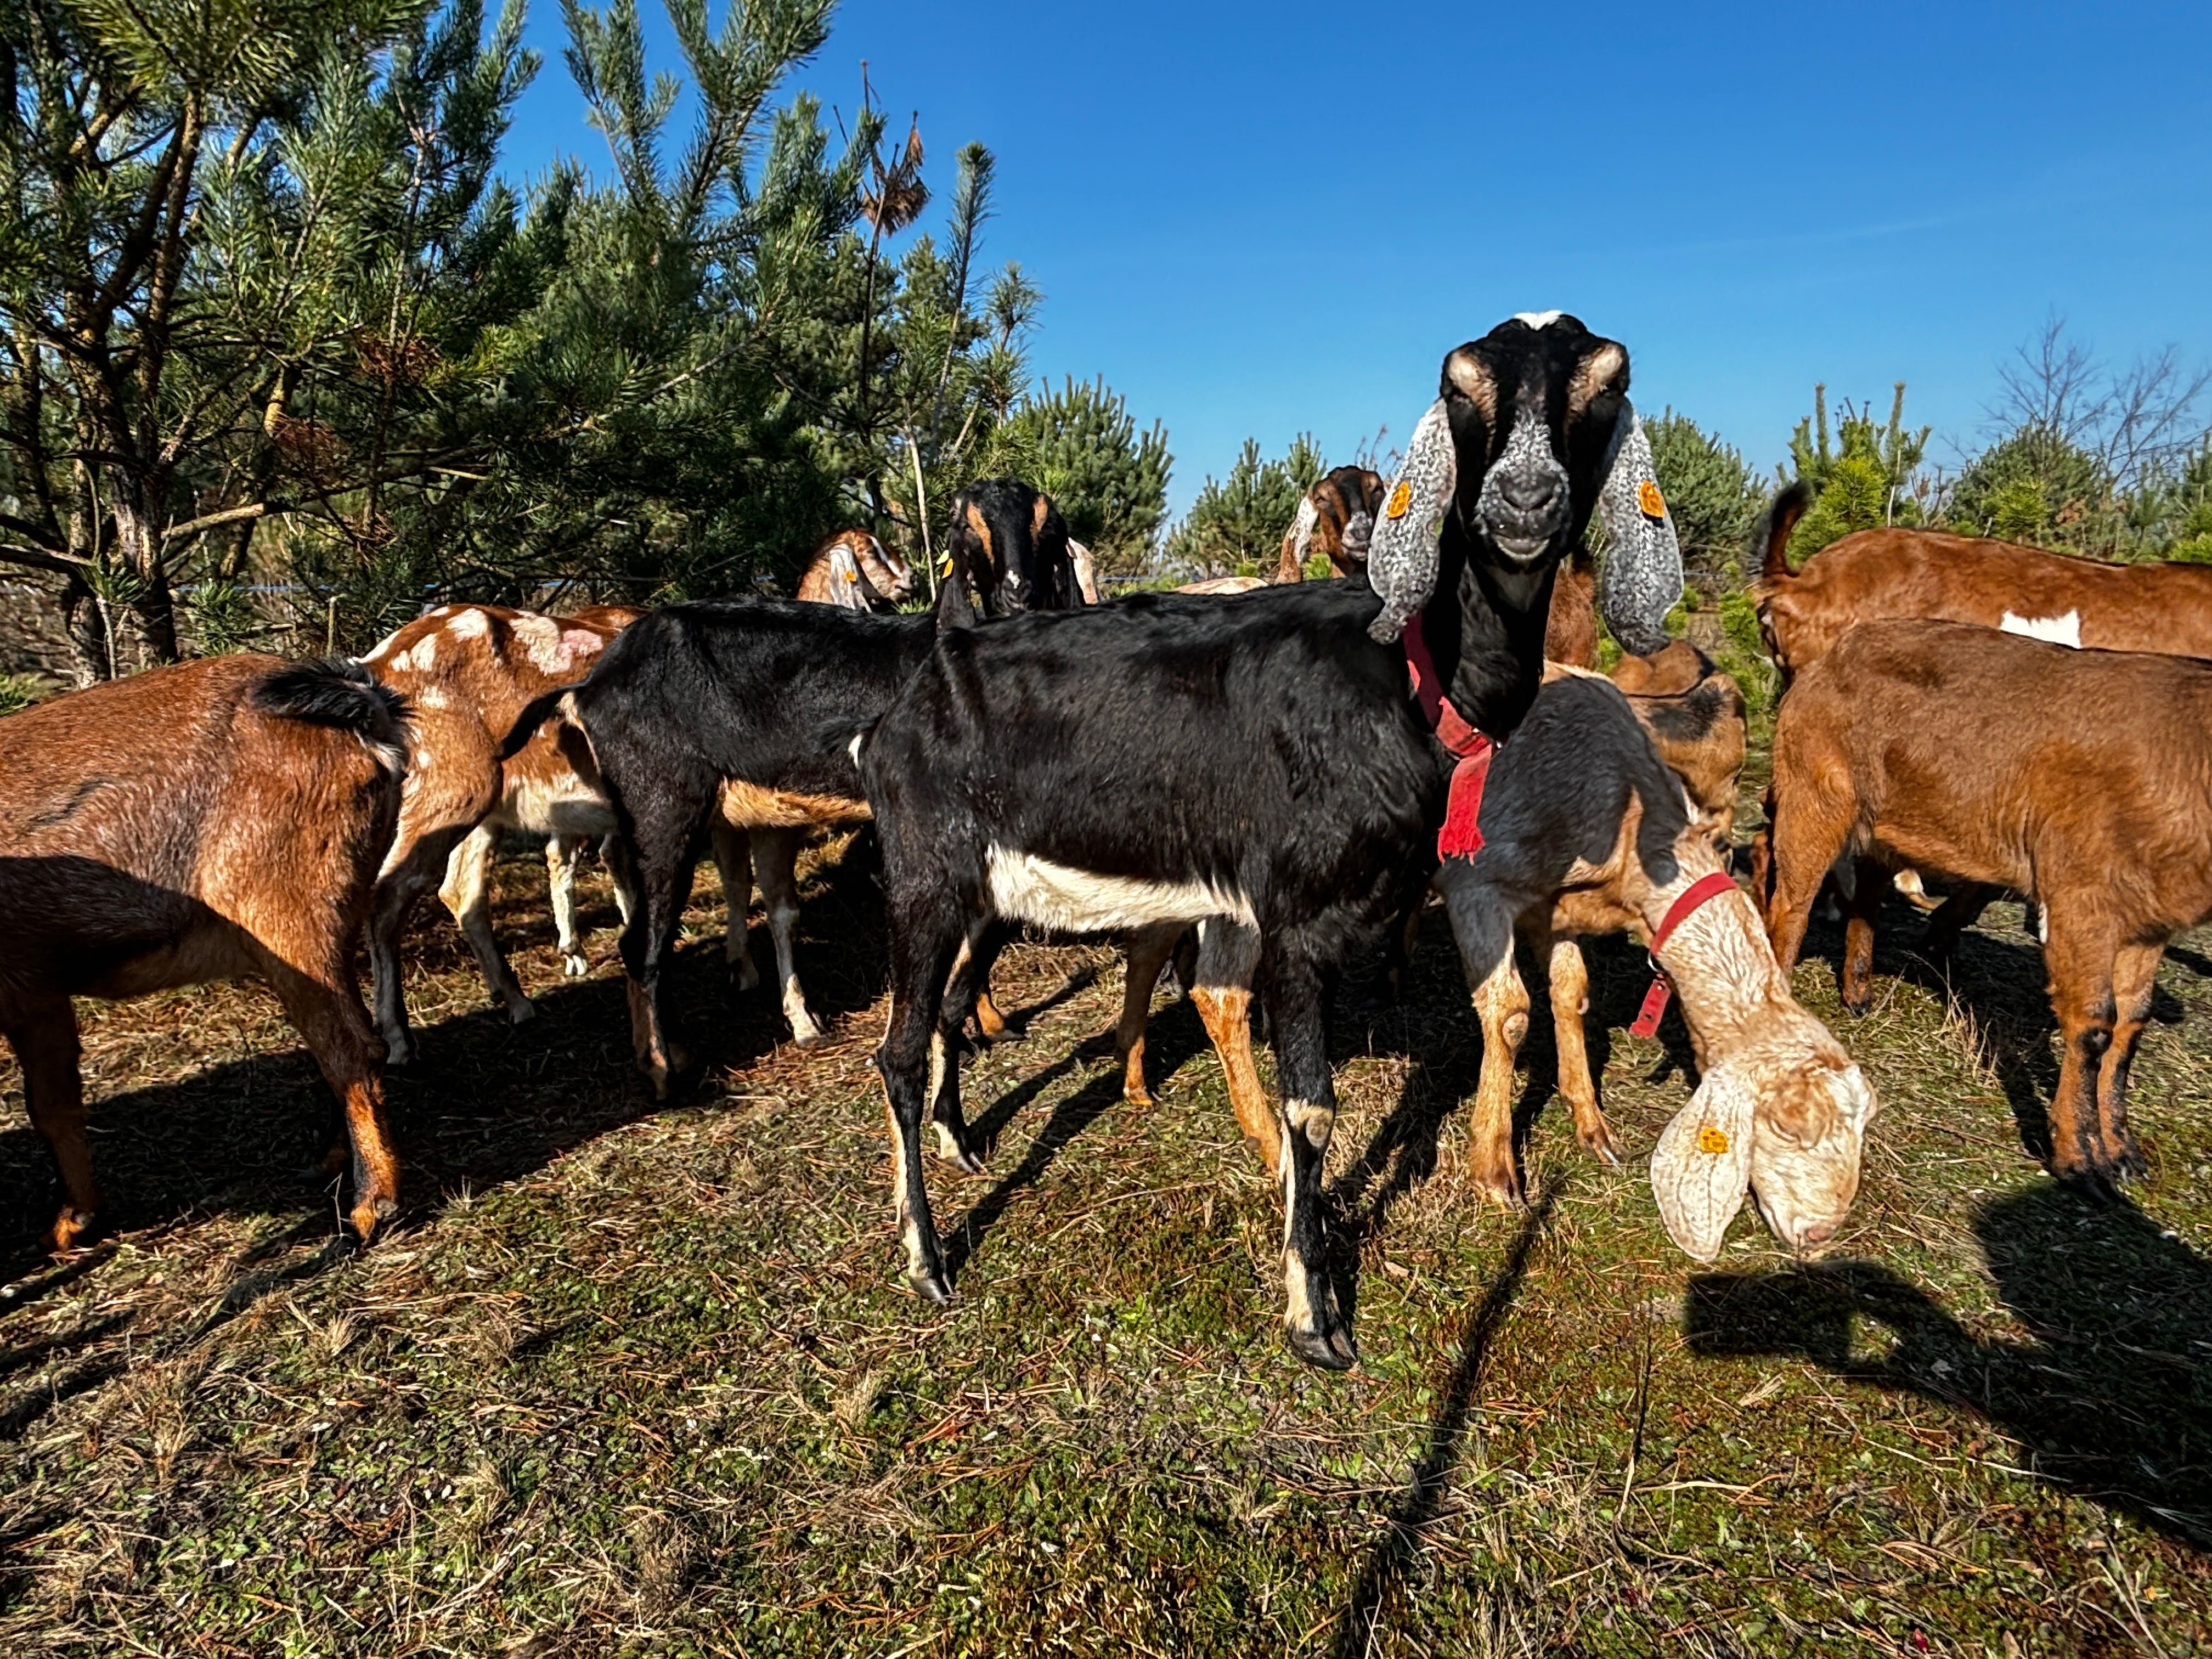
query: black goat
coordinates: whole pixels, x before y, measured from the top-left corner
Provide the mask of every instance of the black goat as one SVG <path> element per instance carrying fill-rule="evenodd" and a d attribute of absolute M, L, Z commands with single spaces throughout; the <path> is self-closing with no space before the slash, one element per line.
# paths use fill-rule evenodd
<path fill-rule="evenodd" d="M 1322 1022 L 1324 978 L 1415 895 L 1432 868 L 1450 763 L 1432 737 L 1437 698 L 1492 738 L 1510 733 L 1536 694 L 1552 583 L 1562 556 L 1580 539 L 1632 431 L 1626 349 L 1566 316 L 1514 319 L 1446 356 L 1439 398 L 1418 426 L 1374 535 L 1368 580 L 1300 584 L 1226 599 L 1145 594 L 1086 613 L 1023 617 L 988 629 L 949 632 L 859 748 L 860 769 L 883 842 L 891 943 L 892 1018 L 878 1054 L 896 1142 L 895 1205 L 915 1288 L 933 1300 L 951 1294 L 924 1182 L 920 1127 L 932 1112 L 957 1161 L 975 1168 L 980 1152 L 960 1113 L 957 1059 L 974 988 L 1007 923 L 1082 933 L 1229 916 L 1261 939 L 1257 976 L 1281 1075 L 1288 1339 L 1315 1364 L 1346 1368 L 1358 1358 L 1327 1270 L 1318 1189 L 1335 1100 Z M 1408 688 L 1409 645 L 1433 677 L 1419 699 Z"/>
<path fill-rule="evenodd" d="M 1063 518 L 1049 497 L 1018 479 L 997 478 L 973 482 L 953 498 L 945 549 L 955 574 L 972 587 L 985 616 L 993 617 L 1028 610 L 1073 610 L 1084 602 Z"/>

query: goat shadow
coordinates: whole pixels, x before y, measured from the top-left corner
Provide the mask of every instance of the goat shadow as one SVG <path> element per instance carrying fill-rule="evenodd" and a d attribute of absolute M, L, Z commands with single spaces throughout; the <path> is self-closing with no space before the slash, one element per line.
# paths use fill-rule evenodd
<path fill-rule="evenodd" d="M 109 1238 L 57 1264 L 42 1238 L 61 1198 L 46 1141 L 19 1115 L 0 1131 L 0 1280 L 10 1287 L 0 1318 L 100 1271 L 115 1254 L 115 1234 L 158 1234 L 213 1213 L 269 1222 L 234 1258 L 211 1310 L 192 1331 L 158 1334 L 191 1340 L 280 1287 L 323 1273 L 353 1249 L 343 1229 L 340 1182 L 320 1167 L 338 1122 L 334 1099 L 298 1036 L 283 1025 L 276 1048 L 169 1081 L 109 1093 L 92 1077 L 88 1133 Z M 388 1129 L 402 1165 L 403 1222 L 434 1218 L 456 1197 L 520 1181 L 603 1133 L 662 1110 L 632 1066 L 613 904 L 594 884 L 578 895 L 595 976 L 539 988 L 537 1018 L 518 1027 L 484 997 L 459 935 L 437 906 L 422 907 L 403 945 L 408 961 L 438 969 L 477 1002 L 468 1012 L 416 1025 L 417 1061 L 386 1074 Z M 836 1016 L 874 1001 L 883 981 L 882 918 L 865 860 L 824 860 L 806 890 L 807 932 L 863 933 L 859 950 L 801 939 L 801 962 L 819 1012 Z M 743 1066 L 789 1040 L 772 983 L 754 994 L 737 994 L 718 933 L 681 951 L 673 980 L 687 1034 L 712 1064 Z M 542 882 L 516 881 L 510 869 L 495 907 L 495 927 L 509 951 L 554 940 Z M 32 1397 L 0 1401 L 0 1442 L 18 1437 L 61 1400 L 103 1382 L 121 1367 L 106 1356 L 78 1364 Z M 15 1348 L 0 1345 L 0 1380 L 104 1345 L 112 1322 L 100 1322 Z"/>
<path fill-rule="evenodd" d="M 2212 1549 L 2212 1262 L 2132 1206 L 2092 1206 L 2047 1180 L 1984 1205 L 1973 1224 L 2000 1299 L 2033 1337 L 2027 1343 L 1978 1338 L 1933 1298 L 1885 1267 L 1866 1261 L 1820 1262 L 1768 1273 L 1697 1276 L 1686 1290 L 1684 1325 L 1691 1352 L 1702 1357 L 1785 1355 L 1806 1359 L 1851 1384 L 1887 1392 L 1905 1391 L 1983 1419 L 2022 1444 L 2032 1471 L 2047 1484 L 2093 1498 L 2201 1551 Z M 1854 1330 L 1869 1325 L 1893 1334 L 1887 1353 L 1870 1358 Z"/>
<path fill-rule="evenodd" d="M 2047 1110 L 2060 1068 L 2051 1038 L 2057 1027 L 2049 1005 L 2046 974 L 2041 950 L 2021 930 L 2021 908 L 2017 899 L 2002 899 L 1991 904 L 1978 923 L 1961 933 L 1948 962 L 1923 948 L 1926 918 L 1900 896 L 1887 895 L 1876 924 L 1875 975 L 1904 981 L 1957 1002 L 1984 1038 L 1982 1047 L 1999 1080 L 2025 1152 L 2046 1163 L 2051 1150 Z M 1839 991 L 1844 934 L 1839 923 L 1815 921 L 1808 930 L 1802 959 L 1821 958 L 1832 963 Z M 2182 1024 L 2186 1010 L 2179 999 L 2161 985 L 2155 989 L 2149 1018 L 2154 1024 Z M 2168 947 L 2165 959 L 2203 978 L 2212 978 L 2212 961 L 2178 944 Z M 1848 1046 L 1854 1018 L 1846 1012 L 1834 1028 Z M 1873 993 L 1878 1004 L 1883 990 L 1878 982 Z"/>

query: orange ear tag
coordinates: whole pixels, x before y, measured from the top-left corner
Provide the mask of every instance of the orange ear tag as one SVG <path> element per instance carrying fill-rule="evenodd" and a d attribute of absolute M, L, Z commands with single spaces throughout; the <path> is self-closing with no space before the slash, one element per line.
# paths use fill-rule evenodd
<path fill-rule="evenodd" d="M 1699 1152 L 1717 1155 L 1724 1153 L 1729 1150 L 1730 1141 L 1726 1133 L 1715 1126 L 1706 1125 L 1699 1130 L 1696 1143 Z"/>
<path fill-rule="evenodd" d="M 1638 499 L 1639 510 L 1646 516 L 1655 520 L 1663 520 L 1666 514 L 1666 507 L 1659 488 L 1654 480 L 1646 477 L 1638 486 Z"/>
<path fill-rule="evenodd" d="M 1402 519 L 1409 508 L 1412 491 L 1410 479 L 1401 479 L 1395 487 L 1385 508 L 1387 517 L 1394 520 Z"/>

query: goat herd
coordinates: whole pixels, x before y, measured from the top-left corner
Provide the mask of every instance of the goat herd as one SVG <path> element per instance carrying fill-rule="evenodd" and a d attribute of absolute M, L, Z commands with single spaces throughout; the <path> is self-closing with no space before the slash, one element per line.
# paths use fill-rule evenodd
<path fill-rule="evenodd" d="M 2211 910 L 2212 569 L 2106 566 L 1948 535 L 1880 530 L 1847 538 L 1793 574 L 1783 551 L 1805 500 L 1788 491 L 1766 523 L 1759 613 L 1784 684 L 1768 811 L 1747 893 L 1729 872 L 1745 706 L 1735 685 L 1662 626 L 1683 586 L 1679 550 L 1628 392 L 1628 352 L 1554 312 L 1517 316 L 1450 354 L 1396 479 L 1340 468 L 1308 495 L 1273 584 L 1236 580 L 1103 603 L 1053 502 L 1018 482 L 979 482 L 954 500 L 934 610 L 900 615 L 913 574 L 872 535 L 850 531 L 824 544 L 792 602 L 752 599 L 549 616 L 483 605 L 440 606 L 350 663 L 210 658 L 63 696 L 0 721 L 0 1018 L 66 1192 L 50 1242 L 72 1247 L 96 1217 L 71 1000 L 248 974 L 268 981 L 344 1108 L 355 1227 L 365 1239 L 398 1206 L 397 1164 L 382 1126 L 382 1066 L 410 1058 L 398 949 L 410 909 L 434 882 L 514 1020 L 533 1012 L 490 927 L 487 878 L 502 830 L 544 835 L 565 970 L 586 971 L 572 910 L 576 851 L 599 839 L 619 893 L 635 1050 L 657 1093 L 686 1068 L 660 994 L 696 860 L 711 847 L 728 893 L 728 957 L 751 988 L 745 922 L 758 878 L 785 1014 L 800 1046 L 820 1037 L 794 968 L 795 853 L 816 829 L 873 818 L 888 907 L 891 1012 L 877 1057 L 890 1111 L 895 1210 L 912 1286 L 932 1300 L 951 1293 L 924 1179 L 924 1121 L 945 1160 L 975 1172 L 986 1150 L 961 1110 L 960 1056 L 1003 1026 L 988 988 L 994 957 L 1016 929 L 1128 936 L 1120 1046 L 1128 1098 L 1145 1101 L 1144 1020 L 1170 956 L 1223 1060 L 1238 1122 L 1282 1187 L 1288 1340 L 1316 1365 L 1349 1367 L 1358 1354 L 1327 1270 L 1320 1189 L 1335 1107 L 1322 1020 L 1326 982 L 1378 939 L 1398 949 L 1431 888 L 1446 905 L 1485 1037 L 1468 1165 L 1480 1190 L 1517 1201 L 1511 1066 L 1529 1018 L 1515 941 L 1547 965 L 1560 1079 L 1583 1146 L 1617 1162 L 1584 1050 L 1582 935 L 1632 932 L 1661 969 L 1639 1030 L 1679 998 L 1702 1079 L 1650 1158 L 1661 1216 L 1684 1249 L 1709 1261 L 1746 1195 L 1792 1249 L 1830 1238 L 1852 1202 L 1874 1095 L 1841 1045 L 1791 997 L 1788 975 L 1826 876 L 1847 905 L 1844 1003 L 1864 1007 L 1880 896 L 1906 870 L 1951 888 L 1932 924 L 1948 939 L 2006 888 L 2036 903 L 2065 1054 L 2051 1115 L 2052 1169 L 2100 1191 L 2143 1166 L 2125 1115 L 2128 1069 L 2165 941 Z M 1269 1103 L 1251 1055 L 1255 995 L 1274 1048 L 1279 1100 Z M 1599 615 L 1627 652 L 1608 680 L 1594 672 Z M 366 927 L 375 1025 L 358 998 L 351 957 Z M 1607 532 L 1601 562 L 1581 550 L 1594 514 Z M 1322 555 L 1340 580 L 1297 580 Z"/>

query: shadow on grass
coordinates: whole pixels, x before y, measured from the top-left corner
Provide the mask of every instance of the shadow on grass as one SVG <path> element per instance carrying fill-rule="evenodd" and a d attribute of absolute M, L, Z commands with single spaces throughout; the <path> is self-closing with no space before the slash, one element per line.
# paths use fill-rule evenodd
<path fill-rule="evenodd" d="M 1854 1384 L 1913 1393 L 1979 1416 L 2022 1443 L 2033 1472 L 2053 1485 L 2092 1497 L 2200 1550 L 2212 1548 L 2212 1264 L 2133 1206 L 2092 1206 L 2050 1182 L 1988 1205 L 1974 1224 L 2001 1299 L 2034 1338 L 2029 1344 L 1980 1340 L 1920 1289 L 1872 1261 L 1823 1262 L 1768 1274 L 1702 1276 L 1690 1282 L 1685 1323 L 1692 1352 L 1705 1356 L 1789 1355 L 1804 1358 Z M 1892 1333 L 1889 1352 L 1874 1358 L 1853 1334 L 1863 1324 Z"/>
<path fill-rule="evenodd" d="M 1020 1193 L 1035 1185 L 1066 1146 L 1109 1109 L 1122 1103 L 1122 1068 L 1111 1065 L 1060 1103 L 1024 1150 L 1022 1160 L 948 1230 L 943 1244 L 948 1269 L 956 1278 Z M 1027 1079 L 993 1103 L 974 1126 L 991 1146 L 1015 1116 L 1054 1083 L 1074 1072 L 1096 1044 L 1086 1042 Z M 1164 1076 L 1170 1076 L 1206 1044 L 1194 1010 L 1183 1002 L 1154 1018 L 1147 1030 L 1147 1048 Z"/>
<path fill-rule="evenodd" d="M 1425 1531 L 1442 1507 L 1492 1343 L 1517 1294 L 1531 1255 L 1550 1221 L 1565 1182 L 1555 1178 L 1544 1188 L 1527 1211 L 1486 1296 L 1464 1324 L 1457 1352 L 1442 1386 L 1425 1447 L 1389 1516 L 1388 1529 L 1369 1553 L 1339 1620 L 1329 1652 L 1344 1659 L 1367 1652 L 1388 1600 L 1402 1589 L 1421 1553 Z"/>

